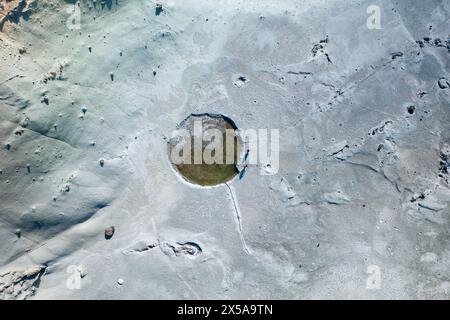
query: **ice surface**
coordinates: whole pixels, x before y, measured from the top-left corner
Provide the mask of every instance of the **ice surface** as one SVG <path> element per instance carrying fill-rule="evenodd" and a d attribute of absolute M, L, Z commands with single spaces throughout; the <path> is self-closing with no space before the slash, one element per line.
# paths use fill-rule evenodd
<path fill-rule="evenodd" d="M 158 10 L 154 1 L 82 1 L 74 6 L 71 0 L 1 0 L 0 11 L 0 299 L 34 298 L 39 299 L 172 299 L 276 299 L 379 298 L 450 299 L 450 260 L 448 167 L 450 163 L 450 54 L 448 49 L 450 2 L 443 0 L 380 0 L 381 29 L 367 29 L 369 0 L 297 0 L 269 1 L 161 0 L 162 10 Z M 167 141 L 177 124 L 192 113 L 220 113 L 233 119 L 239 128 L 280 129 L 280 169 L 276 175 L 260 175 L 259 168 L 249 167 L 244 178 L 215 188 L 194 188 L 177 177 L 167 159 Z M 105 240 L 105 227 L 115 226 L 113 238 Z"/>

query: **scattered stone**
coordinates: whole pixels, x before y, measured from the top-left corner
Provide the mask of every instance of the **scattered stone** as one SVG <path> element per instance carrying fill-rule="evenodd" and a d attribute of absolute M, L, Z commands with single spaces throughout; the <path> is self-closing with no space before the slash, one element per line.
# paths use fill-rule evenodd
<path fill-rule="evenodd" d="M 80 266 L 77 267 L 77 270 L 80 276 L 80 278 L 82 278 L 86 277 L 87 273 L 86 267 L 85 269 L 84 267 L 80 265 Z"/>
<path fill-rule="evenodd" d="M 114 73 L 112 72 L 110 72 L 110 75 L 111 81 L 114 81 Z"/>
<path fill-rule="evenodd" d="M 83 107 L 82 110 L 83 114 L 86 114 L 87 110 L 87 107 Z"/>
<path fill-rule="evenodd" d="M 11 144 L 10 143 L 6 143 L 5 146 L 6 150 L 8 150 L 8 152 L 11 148 Z"/>
<path fill-rule="evenodd" d="M 312 49 L 313 50 L 311 50 L 314 57 L 316 56 L 318 52 L 323 50 L 324 46 L 321 44 L 315 44 Z"/>
<path fill-rule="evenodd" d="M 415 110 L 415 106 L 412 105 L 407 107 L 407 112 L 412 115 L 414 114 Z"/>
<path fill-rule="evenodd" d="M 15 228 L 14 233 L 17 237 L 17 238 L 21 238 L 21 229 L 16 229 Z"/>
<path fill-rule="evenodd" d="M 53 71 L 51 71 L 50 73 L 49 71 L 48 78 L 50 80 L 55 80 L 57 77 L 57 72 Z"/>
<path fill-rule="evenodd" d="M 41 102 L 45 103 L 47 106 L 49 104 L 49 100 L 48 96 L 45 95 L 42 100 Z"/>
<path fill-rule="evenodd" d="M 446 40 L 441 40 L 440 38 L 436 38 L 433 40 L 432 38 L 428 37 L 424 37 L 423 41 L 421 40 L 416 41 L 416 43 L 418 43 L 421 48 L 424 48 L 425 46 L 426 45 L 439 48 L 447 48 L 450 54 L 450 37 Z"/>
<path fill-rule="evenodd" d="M 423 193 L 419 194 L 421 195 L 414 196 L 409 200 L 411 201 L 409 202 L 414 203 L 418 201 L 423 201 L 425 198 L 425 194 Z"/>
<path fill-rule="evenodd" d="M 328 38 L 329 40 L 328 34 L 325 39 L 319 40 L 321 41 L 318 43 L 322 43 L 327 44 L 328 42 Z"/>
<path fill-rule="evenodd" d="M 120 285 L 123 285 L 124 284 L 124 280 L 121 278 L 119 278 L 117 282 L 119 286 Z"/>
<path fill-rule="evenodd" d="M 164 11 L 162 4 L 158 3 L 156 3 L 155 8 L 155 15 L 158 16 Z"/>
<path fill-rule="evenodd" d="M 396 53 L 392 53 L 391 56 L 392 60 L 396 60 L 395 59 L 403 56 L 403 53 L 401 52 L 394 52 Z"/>
<path fill-rule="evenodd" d="M 233 83 L 236 87 L 240 88 L 242 87 L 249 82 L 248 78 L 244 76 L 239 76 L 235 82 Z"/>
<path fill-rule="evenodd" d="M 31 165 L 29 164 L 26 165 L 27 169 L 27 172 L 30 173 L 31 171 Z"/>
<path fill-rule="evenodd" d="M 320 40 L 319 43 L 314 44 L 314 45 L 311 51 L 313 57 L 316 57 L 319 52 L 325 55 L 326 59 L 327 59 L 328 63 L 332 64 L 331 58 L 330 58 L 329 54 L 325 52 L 325 47 L 328 43 L 328 34 L 325 39 Z"/>
<path fill-rule="evenodd" d="M 26 53 L 27 51 L 26 47 L 22 47 L 18 49 L 18 50 L 21 55 Z"/>
<path fill-rule="evenodd" d="M 101 167 L 103 167 L 105 163 L 105 162 L 102 158 L 99 162 Z"/>
<path fill-rule="evenodd" d="M 422 98 L 429 93 L 426 92 L 424 91 L 419 91 L 417 94 L 418 97 Z"/>
<path fill-rule="evenodd" d="M 70 184 L 66 184 L 64 187 L 64 192 L 68 193 L 69 191 L 70 193 Z"/>
<path fill-rule="evenodd" d="M 444 175 L 448 175 L 449 172 L 448 169 L 450 166 L 450 157 L 445 153 L 441 151 L 440 154 L 440 158 L 441 158 L 440 162 L 439 171 L 439 175 L 440 177 L 444 177 Z"/>
<path fill-rule="evenodd" d="M 51 71 L 47 73 L 44 77 L 43 82 L 46 83 L 50 80 L 54 81 L 55 80 L 61 80 L 62 78 L 63 67 L 61 65 L 59 68 L 59 71 Z"/>
<path fill-rule="evenodd" d="M 105 239 L 109 240 L 110 239 L 112 238 L 115 232 L 115 227 L 113 226 L 111 226 L 105 229 Z"/>
<path fill-rule="evenodd" d="M 446 89 L 450 88 L 450 82 L 445 78 L 443 77 L 438 80 L 438 84 L 441 90 L 442 89 Z"/>
<path fill-rule="evenodd" d="M 88 49 L 91 54 L 92 52 L 92 47 L 90 46 L 89 45 Z"/>

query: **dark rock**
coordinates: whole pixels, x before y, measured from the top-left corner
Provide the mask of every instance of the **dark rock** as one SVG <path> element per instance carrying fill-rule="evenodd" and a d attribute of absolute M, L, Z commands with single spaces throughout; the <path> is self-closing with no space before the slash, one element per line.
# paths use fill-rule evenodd
<path fill-rule="evenodd" d="M 115 232 L 115 227 L 113 226 L 109 226 L 111 227 L 106 228 L 104 233 L 105 237 L 105 239 L 109 240 L 110 239 L 112 238 Z"/>
<path fill-rule="evenodd" d="M 158 3 L 157 3 L 155 7 L 155 15 L 158 16 L 162 13 L 164 9 L 163 8 L 162 4 Z"/>
<path fill-rule="evenodd" d="M 403 56 L 403 53 L 401 52 L 396 52 L 391 54 L 393 55 L 391 56 L 392 60 L 396 60 L 395 59 Z"/>
<path fill-rule="evenodd" d="M 415 110 L 415 106 L 412 105 L 407 107 L 407 112 L 412 115 L 414 114 Z"/>
<path fill-rule="evenodd" d="M 445 78 L 441 78 L 438 80 L 438 84 L 440 88 L 441 89 L 445 89 L 450 88 L 450 84 L 448 80 Z"/>

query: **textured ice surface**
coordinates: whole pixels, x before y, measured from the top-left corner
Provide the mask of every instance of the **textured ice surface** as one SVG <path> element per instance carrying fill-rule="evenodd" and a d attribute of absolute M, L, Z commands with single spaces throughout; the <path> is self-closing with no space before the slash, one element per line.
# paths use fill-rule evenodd
<path fill-rule="evenodd" d="M 164 0 L 158 13 L 154 1 L 81 1 L 78 9 L 61 0 L 1 0 L 0 22 L 0 298 L 72 299 L 247 298 L 394 298 L 450 298 L 450 261 L 448 168 L 450 161 L 450 55 L 448 49 L 450 2 L 443 0 L 377 0 L 381 12 L 381 30 L 369 30 L 366 25 L 371 0 L 269 1 Z M 166 156 L 167 140 L 178 123 L 191 113 L 221 113 L 233 119 L 239 128 L 280 128 L 280 170 L 276 175 L 262 176 L 258 168 L 249 168 L 244 179 L 210 189 L 193 188 L 175 176 Z M 114 236 L 106 241 L 103 230 L 114 225 Z"/>

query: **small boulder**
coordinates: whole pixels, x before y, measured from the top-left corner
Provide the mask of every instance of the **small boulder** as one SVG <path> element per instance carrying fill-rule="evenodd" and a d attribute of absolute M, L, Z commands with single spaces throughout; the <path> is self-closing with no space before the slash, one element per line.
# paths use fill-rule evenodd
<path fill-rule="evenodd" d="M 440 89 L 445 89 L 450 88 L 450 83 L 447 79 L 443 77 L 438 80 L 438 85 Z"/>
<path fill-rule="evenodd" d="M 158 16 L 163 12 L 163 8 L 162 4 L 158 3 L 156 3 L 155 8 L 155 15 Z"/>
<path fill-rule="evenodd" d="M 112 238 L 115 232 L 115 227 L 113 226 L 111 226 L 105 229 L 105 239 L 109 240 L 110 239 Z"/>
<path fill-rule="evenodd" d="M 407 107 L 407 112 L 412 115 L 414 114 L 415 110 L 415 106 L 411 105 Z"/>

